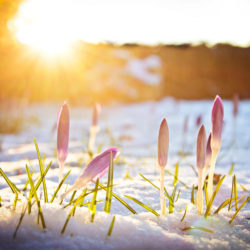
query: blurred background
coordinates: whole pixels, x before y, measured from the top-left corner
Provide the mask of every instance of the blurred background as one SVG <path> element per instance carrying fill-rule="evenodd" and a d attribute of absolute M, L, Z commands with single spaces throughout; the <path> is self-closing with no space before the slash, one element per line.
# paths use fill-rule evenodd
<path fill-rule="evenodd" d="M 91 105 L 96 102 L 107 104 L 118 102 L 135 102 L 147 100 L 158 100 L 168 96 L 178 99 L 213 99 L 217 93 L 226 99 L 231 99 L 236 93 L 241 99 L 250 98 L 250 42 L 249 29 L 250 17 L 249 13 L 250 5 L 249 0 L 218 0 L 214 1 L 194 0 L 187 1 L 183 0 L 172 1 L 150 0 L 129 0 L 125 1 L 105 0 L 0 0 L 0 103 L 1 115 L 0 119 L 4 120 L 3 115 L 4 109 L 19 113 L 27 103 L 69 101 L 71 105 Z"/>

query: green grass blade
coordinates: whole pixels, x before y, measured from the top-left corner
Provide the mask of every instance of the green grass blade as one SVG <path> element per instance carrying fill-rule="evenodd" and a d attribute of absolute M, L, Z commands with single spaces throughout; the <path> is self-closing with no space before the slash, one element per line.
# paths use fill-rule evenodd
<path fill-rule="evenodd" d="M 249 190 L 246 188 L 241 184 L 240 185 L 242 189 L 242 190 L 247 192 Z"/>
<path fill-rule="evenodd" d="M 219 181 L 214 192 L 213 193 L 213 194 L 208 204 L 205 214 L 205 219 L 209 214 L 210 216 L 210 211 L 214 200 L 219 190 L 221 185 L 222 185 L 223 180 L 225 179 L 226 175 L 224 175 Z"/>
<path fill-rule="evenodd" d="M 17 209 L 16 208 L 16 206 L 18 199 L 18 192 L 17 194 L 16 192 L 15 197 L 13 204 L 13 210 Z"/>
<path fill-rule="evenodd" d="M 34 142 L 36 149 L 38 159 L 39 163 L 40 171 L 41 178 L 43 175 L 44 169 L 43 169 L 45 158 L 42 159 L 44 160 L 41 159 L 40 152 L 38 146 L 38 145 L 35 138 L 34 137 Z M 48 201 L 47 189 L 46 184 L 45 178 L 43 178 L 43 184 L 44 196 L 44 200 L 46 204 Z"/>
<path fill-rule="evenodd" d="M 136 211 L 131 207 L 122 199 L 117 195 L 116 194 L 112 192 L 112 196 L 115 198 L 122 204 L 131 212 L 134 214 L 136 214 Z M 99 183 L 99 186 L 106 190 L 106 187 Z"/>
<path fill-rule="evenodd" d="M 52 160 L 48 165 L 43 173 L 42 177 L 41 175 L 36 185 L 35 186 L 35 187 L 36 192 L 43 181 L 44 178 L 48 172 L 48 171 L 52 164 Z"/>
<path fill-rule="evenodd" d="M 233 172 L 235 164 L 234 162 L 233 162 L 229 171 L 229 176 L 231 176 Z"/>
<path fill-rule="evenodd" d="M 231 199 L 229 198 L 227 199 L 223 202 L 222 203 L 217 209 L 214 213 L 214 214 L 218 214 L 220 210 L 224 208 L 224 207 L 228 205 Z"/>
<path fill-rule="evenodd" d="M 41 220 L 42 222 L 42 226 L 44 230 L 46 227 L 45 221 L 43 215 L 42 210 L 40 205 L 40 201 L 37 195 L 34 185 L 29 169 L 27 165 L 26 166 L 26 170 L 29 180 L 32 192 L 34 195 L 35 199 L 37 203 L 38 208 L 40 215 Z"/>
<path fill-rule="evenodd" d="M 177 181 L 187 188 L 189 189 L 190 187 L 185 183 L 178 178 L 177 177 Z M 169 171 L 170 170 L 165 169 L 165 172 L 172 176 L 176 176 L 174 174 Z"/>
<path fill-rule="evenodd" d="M 153 183 L 143 175 L 140 173 L 139 174 L 140 176 L 154 187 L 158 190 L 160 190 L 160 188 Z M 165 195 L 168 199 L 171 204 L 172 202 L 172 206 L 173 204 L 171 197 L 168 193 L 166 189 L 167 188 L 164 188 L 165 194 Z"/>
<path fill-rule="evenodd" d="M 238 210 L 237 193 L 237 182 L 236 175 L 234 175 L 233 181 L 234 189 L 235 203 L 235 210 Z"/>
<path fill-rule="evenodd" d="M 148 182 L 157 189 L 160 190 L 160 188 L 153 183 L 143 175 L 140 173 L 139 174 L 142 178 Z"/>
<path fill-rule="evenodd" d="M 206 206 L 208 206 L 209 201 L 207 187 L 207 183 L 205 179 L 204 184 L 204 190 L 205 196 Z"/>
<path fill-rule="evenodd" d="M 186 217 L 187 209 L 188 206 L 186 206 L 185 211 L 181 220 L 181 222 L 184 221 L 185 217 Z"/>
<path fill-rule="evenodd" d="M 161 215 L 156 212 L 156 211 L 145 204 L 141 202 L 135 198 L 132 197 L 127 195 L 124 195 L 125 197 L 130 199 L 137 203 L 137 204 L 141 206 L 145 209 L 157 216 L 159 216 Z"/>
<path fill-rule="evenodd" d="M 194 204 L 195 204 L 194 196 L 194 192 L 195 188 L 194 184 L 192 185 L 191 198 L 191 203 Z"/>
<path fill-rule="evenodd" d="M 247 196 L 245 195 L 244 195 L 237 200 L 237 204 L 243 199 Z M 236 205 L 234 204 L 231 206 L 234 207 Z"/>
<path fill-rule="evenodd" d="M 177 162 L 175 168 L 175 173 L 174 177 L 173 186 L 175 186 L 177 184 L 178 180 L 179 165 L 179 162 Z"/>
<path fill-rule="evenodd" d="M 85 197 L 87 189 L 88 188 L 85 188 L 82 193 L 76 200 L 73 207 L 72 208 L 69 214 L 68 215 L 63 227 L 61 231 L 61 234 L 64 234 L 65 231 L 71 217 L 74 216 L 77 205 L 82 201 L 83 197 Z"/>
<path fill-rule="evenodd" d="M 71 203 L 74 199 L 75 195 L 77 191 L 75 190 L 72 194 L 71 199 L 70 197 L 70 201 Z"/>
<path fill-rule="evenodd" d="M 111 208 L 112 194 L 113 178 L 113 161 L 112 150 L 110 153 L 110 161 L 108 173 L 108 187 L 106 191 L 106 197 L 104 209 L 105 212 L 110 213 Z"/>
<path fill-rule="evenodd" d="M 91 216 L 91 223 L 95 222 L 94 221 L 95 214 L 96 210 L 96 201 L 98 189 L 99 181 L 99 177 L 96 182 L 95 189 L 93 195 L 92 201 L 90 206 L 91 208 L 92 213 Z"/>
<path fill-rule="evenodd" d="M 176 200 L 174 201 L 177 202 L 178 201 L 180 194 L 181 190 L 179 190 L 177 196 Z"/>
<path fill-rule="evenodd" d="M 18 194 L 16 193 L 21 191 L 14 185 L 15 184 L 10 181 L 10 180 L 1 168 L 0 167 L 0 172 L 3 177 L 8 185 L 11 189 L 13 193 Z"/>
<path fill-rule="evenodd" d="M 203 227 L 190 226 L 190 227 L 185 228 L 181 231 L 194 230 L 192 229 L 199 230 L 210 233 L 214 233 L 215 232 L 211 230 Z"/>
<path fill-rule="evenodd" d="M 231 224 L 239 212 L 245 205 L 250 199 L 250 197 L 248 197 L 241 205 L 237 210 L 229 222 L 229 224 Z"/>
<path fill-rule="evenodd" d="M 71 171 L 70 169 L 68 172 L 64 177 L 59 184 L 52 197 L 50 201 L 51 204 L 54 200 L 61 187 L 67 178 Z"/>
<path fill-rule="evenodd" d="M 22 212 L 18 223 L 14 233 L 13 236 L 14 240 L 15 239 L 19 228 L 20 228 L 22 222 L 27 209 L 27 204 L 25 208 L 25 210 L 24 208 Z"/>
<path fill-rule="evenodd" d="M 108 231 L 107 236 L 109 236 L 110 237 L 112 233 L 114 225 L 115 220 L 115 216 L 114 215 Z"/>

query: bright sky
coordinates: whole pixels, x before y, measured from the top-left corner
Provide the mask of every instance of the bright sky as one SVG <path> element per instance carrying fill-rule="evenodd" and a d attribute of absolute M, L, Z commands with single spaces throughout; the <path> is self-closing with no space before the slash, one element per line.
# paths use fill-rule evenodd
<path fill-rule="evenodd" d="M 73 42 L 80 40 L 96 43 L 102 41 L 108 41 L 120 43 L 129 42 L 136 42 L 148 44 L 163 43 L 183 43 L 190 42 L 197 43 L 203 41 L 213 44 L 219 42 L 229 42 L 238 45 L 245 46 L 250 45 L 250 36 L 249 32 L 250 16 L 250 0 L 148 0 L 46 0 L 28 0 L 20 6 L 19 11 L 15 19 L 10 23 L 10 27 L 15 29 L 18 40 L 23 43 L 42 49 L 43 48 L 60 51 Z"/>

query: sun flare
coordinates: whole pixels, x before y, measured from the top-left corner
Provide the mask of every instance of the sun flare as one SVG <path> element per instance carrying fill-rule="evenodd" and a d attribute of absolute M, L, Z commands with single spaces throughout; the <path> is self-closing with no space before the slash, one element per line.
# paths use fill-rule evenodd
<path fill-rule="evenodd" d="M 76 31 L 74 27 L 75 20 L 73 12 L 70 12 L 70 2 L 68 1 L 29 0 L 21 5 L 18 14 L 14 20 L 12 20 L 11 27 L 15 32 L 17 40 L 22 43 L 27 45 L 41 53 L 50 56 L 59 55 L 67 53 L 76 41 Z"/>

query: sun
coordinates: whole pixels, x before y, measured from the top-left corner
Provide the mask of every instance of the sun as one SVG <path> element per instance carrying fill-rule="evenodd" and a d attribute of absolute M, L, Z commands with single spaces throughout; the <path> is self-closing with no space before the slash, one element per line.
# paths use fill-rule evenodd
<path fill-rule="evenodd" d="M 55 0 L 51 1 L 47 0 L 29 0 L 20 5 L 20 7 L 17 16 L 11 21 L 11 26 L 15 33 L 17 40 L 22 43 L 27 45 L 46 56 L 51 56 L 60 55 L 68 53 L 74 44 L 78 40 L 77 37 L 76 22 L 74 13 L 69 0 Z"/>

